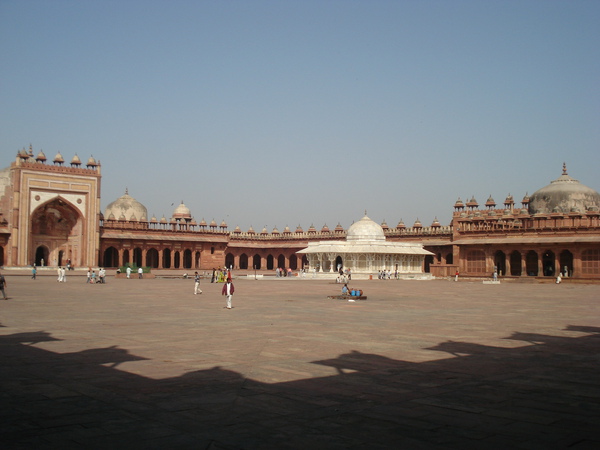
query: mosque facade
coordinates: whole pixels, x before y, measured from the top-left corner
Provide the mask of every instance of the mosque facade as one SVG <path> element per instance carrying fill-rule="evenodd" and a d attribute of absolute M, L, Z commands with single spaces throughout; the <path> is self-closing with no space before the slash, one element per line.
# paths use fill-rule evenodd
<path fill-rule="evenodd" d="M 385 269 L 429 274 L 433 277 L 449 277 L 458 272 L 463 276 L 488 277 L 496 270 L 500 277 L 555 277 L 558 273 L 577 279 L 600 280 L 600 194 L 568 175 L 565 165 L 560 177 L 530 195 L 525 195 L 518 206 L 509 194 L 500 208 L 490 196 L 482 207 L 474 197 L 464 202 L 459 198 L 455 203 L 451 224 L 442 226 L 437 219 L 429 226 L 423 226 L 418 220 L 409 228 L 401 221 L 394 227 L 383 224 L 367 224 L 373 229 L 377 228 L 374 245 L 382 248 L 370 253 L 351 251 L 347 245 L 366 244 L 364 237 L 353 225 L 346 230 L 339 223 L 333 230 L 325 225 L 319 230 L 312 225 L 306 231 L 301 227 L 255 231 L 252 227 L 245 232 L 236 226 L 232 231 L 225 222 L 197 222 L 184 202 L 177 206 L 170 217 L 148 218 L 147 208 L 126 192 L 100 211 L 101 164 L 91 156 L 84 165 L 76 154 L 67 165 L 59 151 L 50 163 L 42 150 L 36 154 L 31 147 L 17 152 L 14 162 L 0 172 L 0 265 L 7 267 L 72 265 L 76 267 L 119 267 L 129 264 L 160 269 L 203 270 L 226 266 L 239 270 L 273 270 L 278 267 L 297 270 L 317 268 L 321 272 L 333 272 L 340 266 L 366 272 Z M 365 225 L 364 218 L 354 224 Z"/>

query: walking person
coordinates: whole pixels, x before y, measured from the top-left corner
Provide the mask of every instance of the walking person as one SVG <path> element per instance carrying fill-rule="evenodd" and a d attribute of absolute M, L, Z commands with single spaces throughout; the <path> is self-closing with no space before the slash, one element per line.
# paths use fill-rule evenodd
<path fill-rule="evenodd" d="M 138 278 L 141 279 L 143 278 L 143 271 L 142 267 L 139 267 L 138 270 Z"/>
<path fill-rule="evenodd" d="M 194 290 L 194 294 L 197 295 L 198 293 L 202 294 L 202 290 L 199 289 L 200 283 L 200 276 L 196 270 L 194 281 L 195 281 Z"/>
<path fill-rule="evenodd" d="M 4 300 L 7 300 L 7 296 L 5 290 L 6 285 L 7 287 L 7 283 L 5 278 L 0 272 L 0 291 L 2 292 Z"/>
<path fill-rule="evenodd" d="M 66 283 L 66 270 L 64 266 L 61 270 L 61 281 Z"/>
<path fill-rule="evenodd" d="M 57 270 L 57 274 L 58 278 L 57 277 L 57 282 L 62 282 L 62 268 L 59 266 Z"/>
<path fill-rule="evenodd" d="M 127 279 L 130 279 L 131 273 L 131 267 L 127 266 L 126 271 L 126 275 Z"/>
<path fill-rule="evenodd" d="M 32 268 L 32 279 L 36 279 L 37 270 L 35 264 L 34 264 Z"/>
<path fill-rule="evenodd" d="M 231 280 L 228 280 L 222 289 L 222 295 L 224 295 L 227 297 L 226 302 L 226 308 L 228 309 L 232 309 L 232 297 L 234 293 L 234 286 Z"/>

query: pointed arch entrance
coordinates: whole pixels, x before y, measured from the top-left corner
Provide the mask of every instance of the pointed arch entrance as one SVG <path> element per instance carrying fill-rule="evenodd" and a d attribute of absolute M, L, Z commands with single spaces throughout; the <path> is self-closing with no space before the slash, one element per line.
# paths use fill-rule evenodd
<path fill-rule="evenodd" d="M 83 238 L 86 233 L 84 221 L 81 212 L 69 202 L 59 196 L 37 207 L 30 216 L 30 240 L 28 260 L 37 262 L 39 253 L 39 262 L 44 259 L 44 265 L 52 265 L 65 264 L 70 261 L 73 266 L 80 266 L 86 257 L 86 243 Z"/>

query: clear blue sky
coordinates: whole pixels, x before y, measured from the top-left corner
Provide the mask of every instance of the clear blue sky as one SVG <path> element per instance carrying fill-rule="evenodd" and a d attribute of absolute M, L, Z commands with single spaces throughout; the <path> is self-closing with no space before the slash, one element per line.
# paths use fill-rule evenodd
<path fill-rule="evenodd" d="M 402 218 L 409 227 L 418 217 L 427 227 L 436 215 L 444 225 L 449 223 L 455 199 L 474 196 L 482 205 L 490 193 L 500 205 L 509 192 L 518 200 L 560 176 L 564 160 L 571 176 L 600 191 L 600 1 L 354 1 L 350 0 L 290 1 L 159 1 L 143 0 L 64 1 L 0 0 L 0 128 L 3 168 L 13 161 L 16 151 L 31 144 L 52 159 L 59 150 L 68 161 L 76 152 L 84 162 L 91 154 L 102 162 L 102 209 L 126 190 L 147 207 L 150 215 L 169 217 L 182 199 L 197 220 L 226 220 L 230 228 L 304 226 L 348 226 L 366 211 L 372 219 L 394 226 Z"/>

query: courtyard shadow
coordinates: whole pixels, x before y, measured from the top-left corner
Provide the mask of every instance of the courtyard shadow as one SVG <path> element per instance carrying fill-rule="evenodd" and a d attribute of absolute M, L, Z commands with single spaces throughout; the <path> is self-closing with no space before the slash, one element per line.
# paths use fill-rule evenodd
<path fill-rule="evenodd" d="M 517 332 L 508 337 L 506 348 L 463 342 L 446 341 L 430 348 L 435 359 L 424 362 L 410 362 L 354 351 L 313 363 L 334 368 L 336 374 L 281 383 L 263 383 L 219 367 L 191 372 L 179 377 L 152 379 L 118 369 L 120 363 L 146 359 L 114 346 L 61 354 L 37 348 L 33 344 L 57 340 L 44 331 L 0 336 L 2 402 L 0 432 L 1 448 L 108 448 L 231 449 L 408 448 L 412 449 L 477 448 L 565 448 L 578 449 L 600 447 L 600 381 L 598 370 L 600 359 L 600 328 L 571 325 L 565 331 L 582 333 L 577 338 Z"/>

